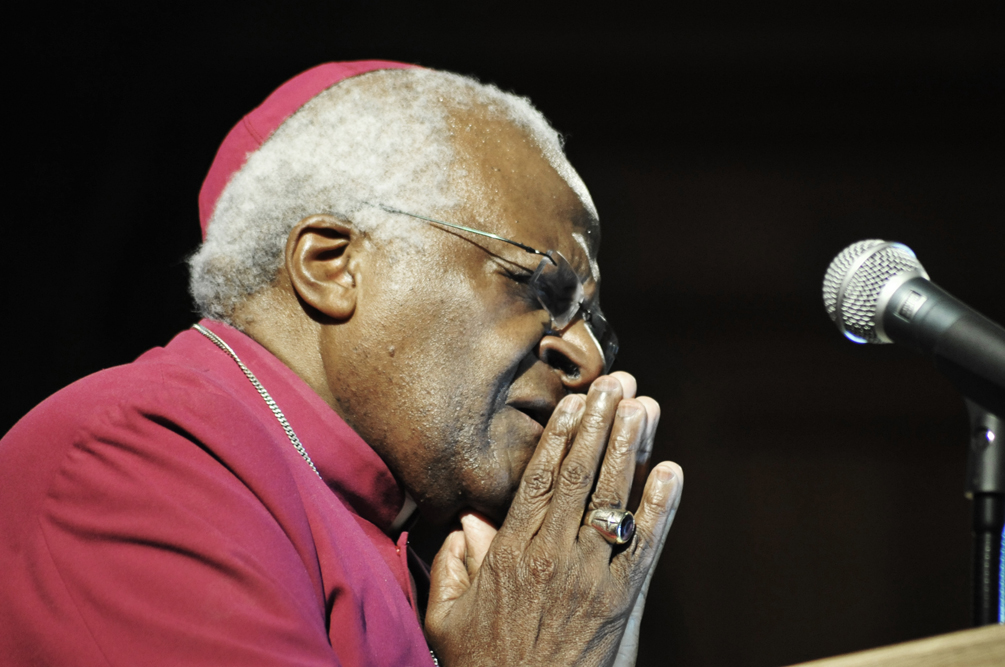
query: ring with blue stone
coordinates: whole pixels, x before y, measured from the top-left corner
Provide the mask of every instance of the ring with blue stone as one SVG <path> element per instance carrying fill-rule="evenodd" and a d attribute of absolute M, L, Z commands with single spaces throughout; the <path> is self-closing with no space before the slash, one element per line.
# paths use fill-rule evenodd
<path fill-rule="evenodd" d="M 584 520 L 584 524 L 595 528 L 604 538 L 608 543 L 618 545 L 625 544 L 631 540 L 635 531 L 635 523 L 634 516 L 630 511 L 609 508 L 593 510 L 587 513 Z"/>

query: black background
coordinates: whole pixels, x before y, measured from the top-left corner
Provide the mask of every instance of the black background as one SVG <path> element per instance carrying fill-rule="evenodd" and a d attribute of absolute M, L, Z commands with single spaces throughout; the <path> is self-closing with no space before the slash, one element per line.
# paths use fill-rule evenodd
<path fill-rule="evenodd" d="M 822 275 L 833 254 L 860 238 L 892 238 L 911 245 L 936 282 L 998 321 L 1003 321 L 1005 38 L 1000 0 L 950 2 L 711 2 L 679 4 L 261 2 L 86 4 L 75 10 L 35 2 L 11 29 L 7 94 L 8 214 L 4 244 L 4 430 L 44 397 L 82 375 L 130 360 L 193 322 L 183 260 L 199 242 L 196 196 L 219 142 L 236 121 L 291 75 L 327 60 L 388 58 L 462 72 L 530 97 L 568 138 L 568 153 L 591 189 L 603 219 L 604 304 L 624 343 L 618 367 L 635 372 L 642 390 L 660 400 L 665 414 L 655 455 L 680 461 L 687 473 L 686 494 L 650 595 L 640 665 L 779 665 L 960 629 L 969 624 L 969 503 L 962 497 L 967 426 L 961 399 L 929 362 L 895 346 L 858 347 L 844 341 L 825 315 L 818 295 Z"/>

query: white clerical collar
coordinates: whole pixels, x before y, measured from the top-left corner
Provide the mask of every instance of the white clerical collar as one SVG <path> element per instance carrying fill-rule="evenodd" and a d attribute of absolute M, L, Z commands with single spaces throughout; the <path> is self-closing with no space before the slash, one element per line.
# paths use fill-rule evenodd
<path fill-rule="evenodd" d="M 392 533 L 400 531 L 410 518 L 417 508 L 417 504 L 406 491 L 403 505 L 400 511 L 392 523 L 390 529 Z"/>

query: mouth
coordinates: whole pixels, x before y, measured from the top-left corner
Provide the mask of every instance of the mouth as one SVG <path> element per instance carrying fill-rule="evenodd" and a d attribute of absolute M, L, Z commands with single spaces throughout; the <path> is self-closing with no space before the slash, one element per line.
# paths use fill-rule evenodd
<path fill-rule="evenodd" d="M 547 399 L 540 398 L 538 399 L 518 400 L 510 402 L 509 406 L 522 413 L 539 426 L 542 432 L 550 419 L 557 403 Z"/>

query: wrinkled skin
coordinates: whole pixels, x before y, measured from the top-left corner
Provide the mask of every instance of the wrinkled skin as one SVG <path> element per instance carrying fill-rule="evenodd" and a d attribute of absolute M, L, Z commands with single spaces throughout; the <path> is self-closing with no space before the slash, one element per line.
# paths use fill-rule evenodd
<path fill-rule="evenodd" d="M 636 513 L 637 528 L 634 539 L 624 547 L 612 548 L 595 529 L 581 525 L 584 509 L 626 506 L 639 453 L 649 446 L 656 427 L 648 419 L 645 399 L 621 398 L 634 389 L 634 380 L 626 374 L 598 379 L 586 399 L 574 394 L 561 402 L 529 464 L 507 518 L 497 533 L 487 521 L 473 514 L 462 518 L 463 530 L 452 533 L 434 561 L 426 630 L 431 643 L 447 665 L 634 665 L 638 649 L 638 634 L 648 586 L 678 505 L 683 477 L 678 465 L 666 462 L 657 466 L 649 478 Z"/>
<path fill-rule="evenodd" d="M 645 466 L 660 412 L 655 400 L 635 397 L 634 379 L 623 373 L 599 379 L 604 359 L 583 321 L 576 319 L 563 332 L 550 331 L 550 319 L 522 281 L 541 259 L 507 244 L 409 220 L 421 248 L 368 237 L 334 216 L 305 217 L 289 235 L 284 267 L 273 287 L 249 299 L 233 316 L 243 329 L 289 365 L 375 449 L 432 523 L 463 517 L 464 530 L 451 533 L 434 563 L 426 631 L 445 665 L 536 664 L 611 664 L 622 645 L 622 664 L 632 664 L 644 592 L 677 504 L 683 476 L 674 464 L 660 464 L 649 477 L 637 515 L 636 539 L 615 552 L 594 529 L 580 526 L 586 507 L 626 507 L 638 466 Z M 470 112 L 456 118 L 456 143 L 471 204 L 442 217 L 539 248 L 559 250 L 585 279 L 588 297 L 599 288 L 595 265 L 600 233 L 591 213 L 520 130 L 501 120 Z M 441 211 L 415 211 L 435 218 Z"/>

